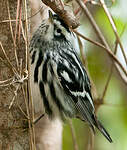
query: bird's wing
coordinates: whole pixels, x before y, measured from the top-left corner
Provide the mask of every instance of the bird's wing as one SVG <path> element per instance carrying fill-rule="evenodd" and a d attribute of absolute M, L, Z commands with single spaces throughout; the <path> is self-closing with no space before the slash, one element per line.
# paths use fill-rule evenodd
<path fill-rule="evenodd" d="M 94 107 L 91 95 L 91 88 L 89 79 L 84 67 L 75 51 L 71 51 L 71 53 L 69 53 L 69 49 L 68 51 L 62 51 L 62 53 L 59 53 L 59 58 L 62 58 L 60 59 L 59 59 L 57 67 L 57 73 L 61 84 L 64 90 L 68 95 L 72 97 L 73 101 L 75 102 L 75 106 L 80 115 L 81 119 L 88 121 L 91 126 L 93 125 L 91 116 L 93 115 L 94 111 Z"/>
<path fill-rule="evenodd" d="M 94 126 L 96 126 L 101 132 L 109 141 L 110 142 L 112 142 L 112 140 L 110 136 L 103 126 L 102 125 L 97 119 L 95 115 L 95 112 L 92 98 L 91 93 L 91 88 L 89 79 L 84 67 L 75 51 L 74 51 L 69 54 L 69 52 L 64 52 L 60 54 L 61 56 L 61 60 L 63 61 L 58 61 L 57 72 L 60 82 L 65 92 L 70 96 L 71 96 L 75 104 L 75 106 L 79 114 L 79 118 L 88 122 L 88 123 L 92 128 L 94 132 Z"/>

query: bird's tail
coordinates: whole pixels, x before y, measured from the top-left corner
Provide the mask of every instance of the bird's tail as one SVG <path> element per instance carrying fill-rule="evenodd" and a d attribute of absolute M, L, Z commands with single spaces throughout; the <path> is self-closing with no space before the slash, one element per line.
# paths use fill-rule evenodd
<path fill-rule="evenodd" d="M 109 134 L 103 126 L 99 120 L 98 121 L 95 115 L 94 120 L 95 120 L 94 124 L 98 129 L 106 138 L 111 144 L 113 141 Z"/>

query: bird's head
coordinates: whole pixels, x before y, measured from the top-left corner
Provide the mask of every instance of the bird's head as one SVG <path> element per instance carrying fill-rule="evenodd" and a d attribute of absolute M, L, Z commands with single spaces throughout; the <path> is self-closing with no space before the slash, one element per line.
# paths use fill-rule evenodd
<path fill-rule="evenodd" d="M 57 40 L 55 41 L 64 40 L 70 40 L 69 37 L 70 39 L 71 32 L 67 24 L 65 24 L 65 23 L 58 15 L 54 14 L 50 11 L 49 12 L 49 17 L 47 21 L 46 22 L 46 27 L 47 25 L 45 32 L 45 39 L 50 40 Z"/>

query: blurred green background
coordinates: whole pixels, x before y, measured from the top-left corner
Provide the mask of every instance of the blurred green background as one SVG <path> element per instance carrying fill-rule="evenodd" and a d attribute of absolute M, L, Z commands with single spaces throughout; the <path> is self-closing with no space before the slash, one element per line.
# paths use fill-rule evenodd
<path fill-rule="evenodd" d="M 113 69 L 113 73 L 107 90 L 106 95 L 104 98 L 104 104 L 98 109 L 97 114 L 98 117 L 101 121 L 110 134 L 114 142 L 111 144 L 104 138 L 102 134 L 96 130 L 96 134 L 94 138 L 94 150 L 127 150 L 127 93 L 127 85 L 120 79 L 119 75 L 115 69 Z M 111 61 L 106 52 L 102 49 L 88 42 L 83 40 L 84 50 L 85 55 L 87 59 L 89 73 L 96 87 L 97 93 L 99 97 L 101 97 L 111 68 Z M 121 40 L 125 50 L 127 53 L 127 30 L 126 26 L 127 22 L 127 15 L 126 0 L 118 0 L 113 3 L 113 5 L 108 8 L 112 15 L 114 20 L 117 27 L 118 32 L 121 37 Z M 98 6 L 91 5 L 87 7 L 92 11 L 93 16 L 100 28 L 111 48 L 114 50 L 115 44 L 115 37 L 111 27 L 107 18 L 102 8 Z M 73 124 L 75 129 L 77 142 L 80 150 L 88 150 L 88 144 L 90 140 L 90 132 L 87 124 L 77 119 L 73 119 Z M 86 36 L 96 41 L 99 41 L 87 18 L 83 14 L 81 21 L 81 25 L 78 30 Z M 63 150 L 74 150 L 74 145 L 72 141 L 72 137 L 70 127 L 68 124 L 65 124 L 63 134 Z M 119 47 L 118 48 L 117 56 L 122 63 L 125 67 L 127 69 Z"/>

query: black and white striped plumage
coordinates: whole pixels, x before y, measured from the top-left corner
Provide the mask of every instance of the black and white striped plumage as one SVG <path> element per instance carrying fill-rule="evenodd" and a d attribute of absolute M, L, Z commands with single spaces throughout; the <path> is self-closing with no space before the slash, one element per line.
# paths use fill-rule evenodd
<path fill-rule="evenodd" d="M 31 41 L 30 45 L 31 67 L 31 78 L 33 83 L 37 88 L 39 94 L 40 92 L 41 99 L 43 100 L 45 111 L 51 118 L 58 117 L 62 119 L 71 118 L 77 117 L 87 122 L 92 127 L 93 131 L 95 125 L 109 141 L 112 142 L 110 136 L 101 124 L 97 119 L 95 115 L 95 112 L 91 94 L 91 89 L 90 82 L 84 67 L 80 60 L 80 59 L 75 49 L 73 41 L 74 36 L 65 23 L 56 15 L 51 15 L 51 12 L 48 20 L 44 21 L 35 33 Z"/>

